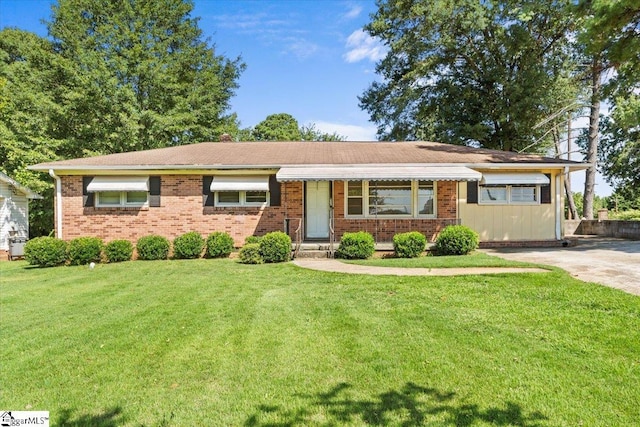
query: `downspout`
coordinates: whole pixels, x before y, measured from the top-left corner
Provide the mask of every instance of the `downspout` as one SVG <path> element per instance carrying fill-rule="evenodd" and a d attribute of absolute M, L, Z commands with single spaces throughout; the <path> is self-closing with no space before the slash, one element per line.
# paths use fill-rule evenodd
<path fill-rule="evenodd" d="M 556 224 L 555 228 L 556 240 L 561 240 L 563 236 L 562 235 L 562 219 L 563 215 L 562 208 L 562 196 L 561 190 L 562 186 L 561 179 L 562 174 L 558 172 L 555 176 L 555 206 Z"/>
<path fill-rule="evenodd" d="M 56 237 L 62 240 L 62 195 L 61 178 L 55 174 L 54 169 L 49 169 L 49 174 L 56 182 L 55 210 L 56 224 Z"/>

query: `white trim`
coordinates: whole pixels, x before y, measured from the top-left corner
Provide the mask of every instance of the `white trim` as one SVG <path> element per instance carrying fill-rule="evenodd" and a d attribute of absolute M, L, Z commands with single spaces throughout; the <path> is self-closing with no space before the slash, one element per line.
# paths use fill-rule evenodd
<path fill-rule="evenodd" d="M 232 192 L 237 192 L 239 195 L 239 203 L 227 203 L 219 201 L 219 191 L 214 192 L 214 207 L 262 207 L 270 205 L 270 192 L 266 191 L 258 190 L 249 190 L 247 191 L 220 191 L 225 193 Z M 264 192 L 266 200 L 265 202 L 246 202 L 246 193 L 249 192 L 254 192 L 252 191 Z"/>
<path fill-rule="evenodd" d="M 95 176 L 87 186 L 87 192 L 149 192 L 149 176 Z"/>
<path fill-rule="evenodd" d="M 362 196 L 352 197 L 362 199 L 362 215 L 350 215 L 348 212 L 348 187 L 349 183 L 355 181 L 344 181 L 344 217 L 348 219 L 360 219 L 364 218 L 369 219 L 375 218 L 382 219 L 433 219 L 437 218 L 437 204 L 438 186 L 436 181 L 422 179 L 418 180 L 407 180 L 411 182 L 411 212 L 406 214 L 393 214 L 389 215 L 381 214 L 370 214 L 369 209 L 370 205 L 369 200 L 369 181 L 377 181 L 375 180 L 359 180 L 362 190 Z M 419 214 L 420 206 L 418 206 L 419 188 L 419 181 L 431 181 L 433 184 L 433 214 Z"/>
<path fill-rule="evenodd" d="M 557 174 L 555 177 L 555 214 L 556 218 L 555 225 L 555 232 L 557 240 L 561 240 L 563 236 L 562 235 L 562 222 L 563 218 L 562 205 L 561 201 L 562 195 L 563 186 L 561 182 L 561 174 Z"/>
<path fill-rule="evenodd" d="M 228 191 L 235 192 L 254 191 L 269 192 L 269 176 L 230 176 L 225 175 L 221 176 L 214 176 L 210 186 L 210 192 Z"/>
<path fill-rule="evenodd" d="M 333 180 L 350 181 L 370 181 L 374 180 L 381 181 L 417 180 L 438 181 L 448 180 L 453 181 L 478 181 L 483 174 L 463 166 L 432 166 L 428 165 L 412 166 L 400 164 L 398 165 L 365 165 L 313 166 L 282 167 L 276 174 L 278 182 L 299 181 L 329 181 Z"/>
<path fill-rule="evenodd" d="M 148 192 L 142 191 L 101 191 L 96 193 L 95 208 L 115 208 L 138 207 L 147 207 L 149 199 Z M 105 204 L 100 202 L 101 195 L 106 192 L 119 193 L 119 204 Z M 127 194 L 134 192 L 145 193 L 147 197 L 144 203 L 137 202 L 127 202 Z"/>
<path fill-rule="evenodd" d="M 521 187 L 521 185 L 498 185 L 486 186 L 482 184 L 478 186 L 478 204 L 481 205 L 537 205 L 541 204 L 541 192 L 540 185 L 523 185 L 526 187 L 530 187 L 535 188 L 535 201 L 512 201 L 512 187 Z M 484 200 L 482 197 L 482 193 L 483 187 L 486 187 L 494 189 L 499 188 L 504 188 L 506 193 L 505 195 L 506 199 L 502 200 L 497 200 L 493 201 L 489 200 Z"/>
<path fill-rule="evenodd" d="M 500 186 L 505 185 L 547 185 L 550 183 L 550 179 L 545 175 L 541 173 L 483 173 L 480 182 L 481 185 L 496 185 Z"/>
<path fill-rule="evenodd" d="M 63 205 L 62 200 L 62 189 L 61 178 L 55 174 L 54 169 L 49 169 L 49 174 L 56 182 L 55 210 L 56 222 L 56 238 L 63 239 L 63 230 L 62 209 Z"/>

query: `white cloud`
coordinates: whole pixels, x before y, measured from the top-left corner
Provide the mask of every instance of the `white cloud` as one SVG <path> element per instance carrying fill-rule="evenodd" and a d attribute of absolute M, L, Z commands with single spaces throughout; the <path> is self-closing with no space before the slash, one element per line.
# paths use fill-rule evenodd
<path fill-rule="evenodd" d="M 312 121 L 306 125 L 314 124 L 318 130 L 327 133 L 336 133 L 345 137 L 349 141 L 376 141 L 376 133 L 377 129 L 374 125 L 368 126 L 353 125 L 338 123 L 334 123 L 322 121 Z"/>
<path fill-rule="evenodd" d="M 350 8 L 343 16 L 344 19 L 353 19 L 359 16 L 363 9 L 361 5 L 354 4 L 350 6 Z"/>
<path fill-rule="evenodd" d="M 346 47 L 348 50 L 343 56 L 346 61 L 350 63 L 358 62 L 366 59 L 374 62 L 383 58 L 386 54 L 386 48 L 377 40 L 370 36 L 361 29 L 358 29 L 349 36 L 346 42 Z"/>

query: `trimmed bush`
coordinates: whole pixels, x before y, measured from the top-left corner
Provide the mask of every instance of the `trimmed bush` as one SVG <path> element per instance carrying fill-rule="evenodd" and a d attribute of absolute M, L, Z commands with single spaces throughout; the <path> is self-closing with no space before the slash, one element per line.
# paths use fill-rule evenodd
<path fill-rule="evenodd" d="M 247 243 L 240 249 L 239 254 L 239 262 L 245 264 L 262 264 L 263 262 L 262 256 L 260 254 L 260 243 Z"/>
<path fill-rule="evenodd" d="M 279 231 L 267 233 L 261 240 L 259 244 L 261 257 L 265 263 L 273 263 L 289 261 L 291 253 L 291 239 L 286 233 Z"/>
<path fill-rule="evenodd" d="M 256 243 L 260 243 L 262 236 L 247 236 L 245 239 L 245 244 Z"/>
<path fill-rule="evenodd" d="M 169 240 L 164 237 L 155 235 L 141 237 L 137 242 L 136 247 L 138 255 L 138 259 L 143 260 L 162 260 L 167 259 L 170 247 Z"/>
<path fill-rule="evenodd" d="M 403 258 L 412 258 L 419 257 L 425 249 L 427 240 L 424 235 L 416 231 L 412 232 L 401 233 L 394 235 L 393 240 L 394 252 L 396 257 Z"/>
<path fill-rule="evenodd" d="M 234 248 L 234 240 L 228 233 L 224 232 L 215 232 L 210 234 L 207 238 L 206 243 L 206 253 L 208 257 L 213 258 L 222 258 L 229 257 Z"/>
<path fill-rule="evenodd" d="M 38 237 L 26 242 L 24 249 L 25 260 L 31 265 L 37 265 L 41 267 L 50 267 L 64 264 L 67 260 L 67 243 L 60 239 L 52 237 Z"/>
<path fill-rule="evenodd" d="M 173 257 L 180 259 L 192 259 L 199 258 L 202 254 L 205 241 L 203 237 L 197 232 L 188 232 L 175 238 L 173 242 Z"/>
<path fill-rule="evenodd" d="M 346 232 L 343 234 L 338 248 L 336 251 L 336 257 L 346 259 L 366 259 L 372 256 L 375 250 L 375 242 L 373 236 L 367 232 L 361 231 L 352 233 Z"/>
<path fill-rule="evenodd" d="M 85 265 L 94 262 L 99 263 L 101 260 L 102 250 L 104 245 L 101 239 L 96 237 L 79 237 L 70 241 L 68 247 L 68 258 L 71 265 Z"/>
<path fill-rule="evenodd" d="M 132 243 L 126 240 L 115 240 L 106 244 L 104 251 L 107 261 L 111 263 L 127 261 L 131 260 L 133 252 L 133 247 Z"/>
<path fill-rule="evenodd" d="M 478 248 L 479 242 L 479 237 L 477 233 L 468 227 L 460 225 L 446 226 L 437 237 L 434 248 L 434 252 L 438 255 L 465 255 Z"/>

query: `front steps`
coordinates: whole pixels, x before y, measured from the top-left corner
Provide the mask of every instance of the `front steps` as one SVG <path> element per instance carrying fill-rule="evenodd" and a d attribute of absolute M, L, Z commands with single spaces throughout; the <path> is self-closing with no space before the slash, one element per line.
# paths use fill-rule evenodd
<path fill-rule="evenodd" d="M 303 242 L 300 246 L 300 248 L 296 256 L 298 258 L 315 258 L 322 259 L 331 258 L 330 249 L 330 244 L 327 242 Z M 393 251 L 393 243 L 389 242 L 375 243 L 375 250 L 377 251 L 384 252 Z M 295 255 L 296 244 L 294 242 L 292 249 L 292 255 Z M 334 244 L 334 252 L 339 247 L 339 241 Z"/>

